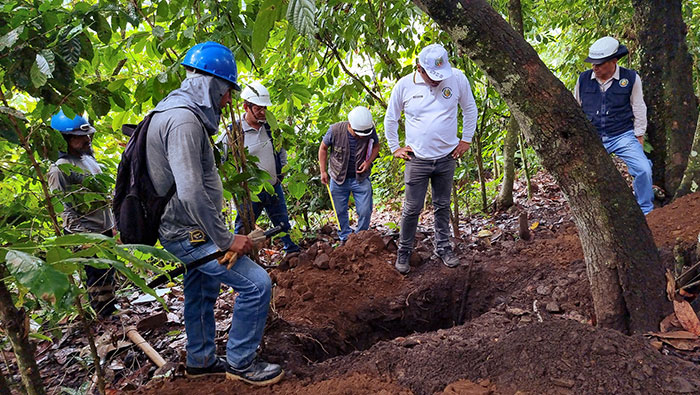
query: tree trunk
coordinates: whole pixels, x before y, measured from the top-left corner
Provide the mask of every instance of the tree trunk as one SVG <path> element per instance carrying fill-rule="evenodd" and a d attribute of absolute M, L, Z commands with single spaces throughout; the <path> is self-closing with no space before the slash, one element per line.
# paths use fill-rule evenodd
<path fill-rule="evenodd" d="M 15 355 L 23 384 L 28 395 L 41 395 L 45 394 L 43 383 L 40 374 L 34 355 L 34 347 L 29 341 L 28 337 L 29 331 L 26 314 L 23 309 L 16 309 L 13 302 L 12 297 L 3 280 L 0 280 L 0 319 L 10 341 Z M 9 275 L 4 267 L 0 266 L 0 278 L 4 278 Z"/>
<path fill-rule="evenodd" d="M 687 165 L 680 185 L 676 192 L 674 198 L 678 198 L 687 194 L 697 191 L 700 184 L 700 122 L 698 122 L 693 143 L 690 152 Z"/>
<path fill-rule="evenodd" d="M 483 0 L 413 0 L 452 37 L 458 48 L 479 65 L 507 103 L 520 125 L 527 125 L 523 133 L 541 158 L 543 166 L 554 176 L 570 204 L 584 252 L 598 325 L 626 332 L 639 333 L 655 329 L 670 306 L 665 298 L 664 277 L 660 256 L 644 217 L 631 192 L 603 148 L 594 128 L 587 119 L 571 93 L 547 68 L 530 45 L 507 24 L 505 20 Z"/>
<path fill-rule="evenodd" d="M 687 163 L 698 115 L 696 97 L 693 90 L 693 64 L 685 40 L 687 28 L 683 20 L 681 0 L 634 0 L 635 18 L 638 22 L 636 29 L 641 57 L 640 75 L 643 83 L 645 101 L 648 107 L 648 139 L 653 148 L 650 154 L 653 164 L 653 177 L 656 184 L 663 186 L 669 196 L 673 196 L 680 183 Z"/>
<path fill-rule="evenodd" d="M 496 207 L 500 210 L 505 210 L 513 205 L 513 186 L 515 179 L 514 160 L 518 142 L 519 126 L 514 116 L 511 116 L 505 137 L 503 154 L 504 158 L 504 175 L 499 193 L 496 199 Z M 524 36 L 524 29 L 522 12 L 522 8 L 520 0 L 509 0 L 508 6 L 508 10 L 510 22 L 514 29 L 519 32 L 521 36 Z"/>

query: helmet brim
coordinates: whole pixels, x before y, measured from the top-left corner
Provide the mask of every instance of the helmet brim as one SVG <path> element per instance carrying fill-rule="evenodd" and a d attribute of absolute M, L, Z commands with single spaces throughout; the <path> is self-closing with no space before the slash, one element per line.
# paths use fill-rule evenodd
<path fill-rule="evenodd" d="M 629 53 L 627 47 L 624 45 L 619 45 L 617 52 L 609 56 L 602 58 L 592 58 L 589 56 L 583 61 L 596 65 L 601 64 L 613 59 L 619 59 L 625 56 Z"/>

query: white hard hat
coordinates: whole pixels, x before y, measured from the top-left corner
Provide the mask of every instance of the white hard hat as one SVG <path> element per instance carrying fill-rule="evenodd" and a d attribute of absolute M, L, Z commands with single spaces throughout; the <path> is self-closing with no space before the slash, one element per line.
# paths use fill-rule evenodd
<path fill-rule="evenodd" d="M 601 38 L 594 42 L 589 49 L 589 54 L 585 61 L 586 62 L 594 64 L 601 64 L 612 59 L 618 59 L 628 54 L 628 50 L 626 46 L 619 44 L 619 41 L 612 37 L 607 36 L 602 38 Z"/>
<path fill-rule="evenodd" d="M 357 106 L 350 111 L 348 115 L 348 120 L 352 129 L 357 135 L 362 137 L 370 135 L 373 132 L 374 124 L 371 112 L 365 107 L 361 106 Z"/>
<path fill-rule="evenodd" d="M 242 99 L 256 105 L 261 106 L 267 107 L 272 105 L 270 100 L 270 96 L 268 90 L 260 82 L 256 81 L 249 84 L 242 90 L 241 95 Z"/>

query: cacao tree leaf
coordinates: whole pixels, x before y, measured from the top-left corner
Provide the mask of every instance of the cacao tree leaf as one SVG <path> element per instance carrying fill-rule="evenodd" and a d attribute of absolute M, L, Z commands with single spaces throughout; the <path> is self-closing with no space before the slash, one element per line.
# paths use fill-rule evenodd
<path fill-rule="evenodd" d="M 20 35 L 24 31 L 24 27 L 25 26 L 21 25 L 7 33 L 0 38 L 0 50 L 4 50 L 5 48 L 9 48 L 13 46 L 17 41 Z"/>
<path fill-rule="evenodd" d="M 253 26 L 252 41 L 252 49 L 255 56 L 257 58 L 268 42 L 270 32 L 273 27 L 275 22 L 279 17 L 279 8 L 281 5 L 279 0 L 266 0 L 261 7 L 257 15 Z"/>
<path fill-rule="evenodd" d="M 69 38 L 65 38 L 59 45 L 59 53 L 63 58 L 66 63 L 71 67 L 75 67 L 77 64 L 81 55 L 81 48 L 82 50 L 81 42 L 79 36 L 74 36 Z"/>
<path fill-rule="evenodd" d="M 70 290 L 70 284 L 66 275 L 58 271 L 40 259 L 32 255 L 19 251 L 11 250 L 6 253 L 5 259 L 8 269 L 18 282 L 26 287 L 36 296 L 50 303 L 54 303 L 62 298 Z"/>
<path fill-rule="evenodd" d="M 43 53 L 41 54 L 37 54 L 35 60 L 38 70 L 48 78 L 52 78 L 52 68 L 49 62 L 46 58 Z M 48 53 L 53 62 L 53 54 L 49 51 L 43 51 Z"/>
<path fill-rule="evenodd" d="M 125 244 L 120 246 L 132 251 L 132 253 L 137 252 L 150 255 L 154 257 L 165 261 L 176 262 L 180 262 L 180 260 L 166 250 L 158 248 L 152 246 L 136 244 Z"/>
<path fill-rule="evenodd" d="M 317 9 L 314 0 L 290 0 L 287 11 L 287 18 L 294 27 L 300 34 L 311 38 L 317 31 L 317 27 L 315 24 L 315 17 Z"/>
<path fill-rule="evenodd" d="M 32 65 L 30 72 L 31 81 L 35 88 L 39 88 L 46 83 L 48 79 L 47 75 L 42 72 L 39 67 L 38 63 L 35 61 Z M 37 55 L 37 57 L 39 56 L 41 55 Z"/>
<path fill-rule="evenodd" d="M 109 44 L 112 35 L 112 31 L 109 23 L 106 18 L 99 13 L 94 13 L 94 20 L 95 24 L 92 27 L 96 32 L 99 40 L 105 44 Z"/>
<path fill-rule="evenodd" d="M 20 143 L 19 138 L 14 130 L 14 127 L 6 115 L 0 115 L 0 138 L 4 139 L 14 144 L 19 145 Z"/>
<path fill-rule="evenodd" d="M 159 38 L 163 38 L 165 34 L 165 30 L 162 26 L 158 25 L 152 29 L 152 31 L 153 35 Z"/>
<path fill-rule="evenodd" d="M 109 111 L 111 107 L 108 95 L 104 93 L 101 89 L 100 91 L 94 92 L 91 97 L 91 105 L 95 114 L 99 117 L 106 115 Z"/>
<path fill-rule="evenodd" d="M 48 49 L 45 49 L 41 51 L 41 55 L 46 61 L 49 67 L 50 74 L 51 72 L 52 74 L 55 69 L 55 57 L 54 52 Z"/>
<path fill-rule="evenodd" d="M 290 192 L 295 199 L 301 199 L 305 193 L 306 191 L 306 184 L 302 182 L 293 182 L 289 183 L 288 188 Z"/>

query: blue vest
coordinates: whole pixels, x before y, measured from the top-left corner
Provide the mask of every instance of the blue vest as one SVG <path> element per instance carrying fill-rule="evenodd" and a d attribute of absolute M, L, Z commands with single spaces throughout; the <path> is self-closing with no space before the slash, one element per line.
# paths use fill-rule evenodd
<path fill-rule="evenodd" d="M 632 87 L 636 80 L 636 72 L 619 66 L 620 80 L 613 80 L 612 84 L 605 92 L 601 92 L 599 82 L 595 79 L 591 79 L 592 69 L 586 71 L 580 74 L 579 81 L 579 94 L 584 112 L 589 120 L 596 128 L 600 136 L 615 136 L 634 129 L 634 117 L 630 101 Z"/>

